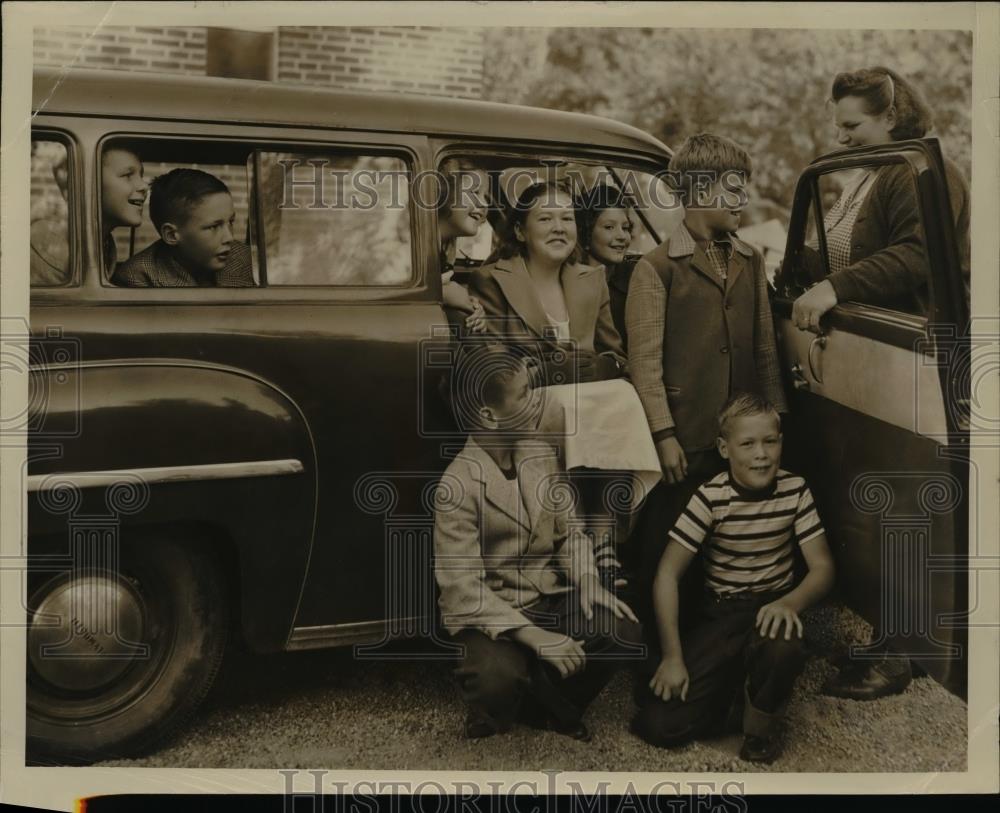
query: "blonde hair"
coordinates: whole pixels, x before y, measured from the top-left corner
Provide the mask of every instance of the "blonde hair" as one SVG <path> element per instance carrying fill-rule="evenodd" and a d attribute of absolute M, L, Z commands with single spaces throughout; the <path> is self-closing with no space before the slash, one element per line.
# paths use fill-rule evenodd
<path fill-rule="evenodd" d="M 729 398 L 717 414 L 719 437 L 727 438 L 727 423 L 735 418 L 759 415 L 772 415 L 780 427 L 780 415 L 774 406 L 764 398 L 754 393 L 740 392 Z"/>

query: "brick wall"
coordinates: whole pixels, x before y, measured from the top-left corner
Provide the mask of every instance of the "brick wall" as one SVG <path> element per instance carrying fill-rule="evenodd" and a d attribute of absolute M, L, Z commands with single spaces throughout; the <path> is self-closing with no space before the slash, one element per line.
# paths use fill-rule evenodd
<path fill-rule="evenodd" d="M 466 98 L 479 98 L 483 89 L 483 29 L 444 28 L 284 27 L 279 29 L 278 62 L 278 81 L 366 90 L 438 94 Z"/>
<path fill-rule="evenodd" d="M 434 94 L 466 98 L 481 98 L 483 80 L 484 30 L 475 28 L 282 27 L 277 29 L 277 81 L 361 90 Z M 205 27 L 90 27 L 36 27 L 33 52 L 36 64 L 202 75 L 206 74 L 208 44 Z"/>
<path fill-rule="evenodd" d="M 49 66 L 64 66 L 204 75 L 206 64 L 206 30 L 201 27 L 176 28 L 103 26 L 98 28 L 64 26 L 60 27 L 36 27 L 34 33 L 34 64 Z"/>

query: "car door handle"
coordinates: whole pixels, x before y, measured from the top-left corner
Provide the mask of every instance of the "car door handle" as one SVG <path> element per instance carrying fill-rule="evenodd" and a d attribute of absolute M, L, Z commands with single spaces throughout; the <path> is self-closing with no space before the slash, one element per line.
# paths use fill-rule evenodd
<path fill-rule="evenodd" d="M 801 364 L 795 363 L 791 369 L 793 387 L 797 390 L 810 390 L 810 383 L 804 374 L 803 369 Z"/>
<path fill-rule="evenodd" d="M 827 335 L 819 335 L 814 338 L 810 344 L 807 355 L 809 371 L 813 379 L 819 384 L 823 384 L 823 379 L 817 374 L 814 362 L 814 351 L 818 346 L 821 350 L 827 346 Z"/>

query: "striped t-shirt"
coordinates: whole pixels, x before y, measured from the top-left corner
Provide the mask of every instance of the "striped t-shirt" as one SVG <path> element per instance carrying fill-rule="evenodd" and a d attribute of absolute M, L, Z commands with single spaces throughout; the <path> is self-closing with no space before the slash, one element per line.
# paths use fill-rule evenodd
<path fill-rule="evenodd" d="M 725 595 L 742 592 L 767 592 L 785 589 L 792 584 L 794 558 L 793 537 L 800 546 L 822 534 L 823 528 L 816 511 L 811 493 L 802 477 L 780 470 L 772 489 L 759 493 L 750 492 L 733 484 L 728 470 L 699 487 L 670 533 L 670 538 L 694 553 L 703 553 L 707 584 L 718 594 Z"/>

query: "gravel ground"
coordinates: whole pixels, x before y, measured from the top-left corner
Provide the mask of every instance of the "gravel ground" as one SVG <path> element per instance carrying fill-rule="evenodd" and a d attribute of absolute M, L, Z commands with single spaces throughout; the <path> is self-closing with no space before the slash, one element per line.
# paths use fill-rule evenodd
<path fill-rule="evenodd" d="M 468 741 L 461 736 L 464 713 L 450 671 L 454 664 L 444 661 L 354 661 L 349 649 L 262 657 L 238 654 L 230 659 L 196 721 L 178 738 L 155 754 L 139 759 L 99 763 L 103 766 L 145 767 L 502 770 L 749 772 L 763 769 L 738 758 L 740 737 L 728 736 L 669 751 L 649 746 L 626 731 L 633 710 L 629 676 L 620 672 L 588 710 L 586 720 L 595 737 L 588 745 L 551 733 L 522 728 L 484 740 Z M 966 770 L 967 706 L 929 678 L 916 678 L 904 694 L 864 704 L 820 696 L 818 687 L 834 668 L 821 656 L 809 660 L 789 707 L 785 751 L 767 771 L 962 771 Z M 806 621 L 807 635 L 821 652 L 830 653 L 866 638 L 870 630 L 862 620 L 844 608 L 828 607 L 814 610 Z"/>

